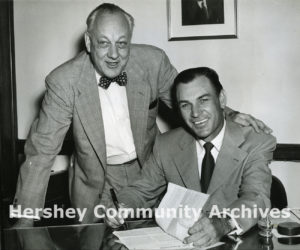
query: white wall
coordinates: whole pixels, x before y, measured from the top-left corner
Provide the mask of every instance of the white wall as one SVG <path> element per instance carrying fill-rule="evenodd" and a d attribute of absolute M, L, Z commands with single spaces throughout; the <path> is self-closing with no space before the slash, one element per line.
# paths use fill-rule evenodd
<path fill-rule="evenodd" d="M 133 42 L 151 44 L 163 48 L 169 56 L 173 64 L 179 71 L 186 68 L 204 65 L 216 69 L 227 92 L 229 106 L 233 108 L 253 115 L 261 119 L 272 127 L 279 143 L 300 143 L 300 113 L 298 97 L 300 90 L 300 67 L 300 33 L 299 29 L 300 19 L 300 0 L 238 0 L 238 39 L 226 39 L 183 41 L 167 41 L 167 5 L 165 0 L 121 0 L 110 1 L 118 4 L 134 16 L 136 23 Z M 81 36 L 85 28 L 85 19 L 89 12 L 98 5 L 100 1 L 48 1 L 42 0 L 36 1 L 20 0 L 15 2 L 15 32 L 18 124 L 18 134 L 20 139 L 26 138 L 32 121 L 37 114 L 37 102 L 44 90 L 44 78 L 55 67 L 76 54 Z M 300 206 L 300 198 L 293 190 L 300 176 L 300 163 L 291 163 L 281 162 L 270 165 L 273 171 L 284 183 L 288 190 L 289 203 L 294 206 Z M 160 124 L 161 128 L 166 129 L 165 124 Z"/>

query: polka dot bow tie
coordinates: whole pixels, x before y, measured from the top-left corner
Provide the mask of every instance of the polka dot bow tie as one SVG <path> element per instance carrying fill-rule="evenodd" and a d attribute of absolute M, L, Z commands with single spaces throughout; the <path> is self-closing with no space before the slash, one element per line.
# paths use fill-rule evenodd
<path fill-rule="evenodd" d="M 116 82 L 121 86 L 125 86 L 127 83 L 127 76 L 126 72 L 124 72 L 122 73 L 118 76 L 114 78 L 108 78 L 104 76 L 101 77 L 99 82 L 99 86 L 105 89 L 107 89 L 110 85 L 112 82 Z"/>

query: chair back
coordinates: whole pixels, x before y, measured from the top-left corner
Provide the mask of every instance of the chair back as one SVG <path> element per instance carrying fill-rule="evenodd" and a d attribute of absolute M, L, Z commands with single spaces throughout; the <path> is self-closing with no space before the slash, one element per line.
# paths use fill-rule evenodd
<path fill-rule="evenodd" d="M 288 205 L 286 192 L 284 186 L 280 180 L 277 177 L 273 176 L 272 176 L 271 195 L 270 194 L 271 206 L 273 208 L 277 208 L 281 210 L 282 209 L 287 207 L 287 205 Z"/>

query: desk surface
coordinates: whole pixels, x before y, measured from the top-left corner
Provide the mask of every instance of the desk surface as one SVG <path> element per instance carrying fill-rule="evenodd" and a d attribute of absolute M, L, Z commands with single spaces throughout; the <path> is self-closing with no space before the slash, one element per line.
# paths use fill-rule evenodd
<path fill-rule="evenodd" d="M 74 225 L 51 227 L 39 227 L 24 229 L 5 229 L 3 235 L 4 245 L 4 249 L 15 250 L 19 249 L 34 250 L 81 250 L 126 250 L 127 248 L 115 242 L 116 237 L 112 235 L 112 231 L 105 224 L 99 223 L 100 224 L 78 225 Z M 258 230 L 254 227 L 242 237 L 242 241 L 238 246 L 232 242 L 226 242 L 226 244 L 213 249 L 223 250 L 224 249 L 236 249 L 240 250 L 249 249 L 296 249 L 300 249 L 300 244 L 296 245 L 284 245 L 279 243 L 277 239 L 273 237 L 271 242 L 267 244 L 263 243 L 261 238 L 258 234 Z M 156 226 L 153 221 L 147 220 L 149 221 L 137 221 L 128 223 L 129 229 L 144 227 Z"/>

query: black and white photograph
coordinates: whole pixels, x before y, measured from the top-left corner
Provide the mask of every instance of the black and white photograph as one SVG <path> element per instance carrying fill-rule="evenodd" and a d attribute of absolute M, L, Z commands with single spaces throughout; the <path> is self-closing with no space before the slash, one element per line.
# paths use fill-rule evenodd
<path fill-rule="evenodd" d="M 182 10 L 182 25 L 193 25 L 214 24 L 220 24 L 224 23 L 224 0 L 181 0 Z"/>
<path fill-rule="evenodd" d="M 0 250 L 95 250 L 218 249 L 271 249 L 278 250 L 299 249 L 300 215 L 300 197 L 298 193 L 300 174 L 300 111 L 299 107 L 300 79 L 300 29 L 300 1 L 296 0 L 38 0 L 5 0 L 0 2 L 0 213 Z"/>
<path fill-rule="evenodd" d="M 211 39 L 230 38 L 238 38 L 237 13 L 237 0 L 167 0 L 168 8 L 168 37 L 170 41 L 179 40 Z"/>

